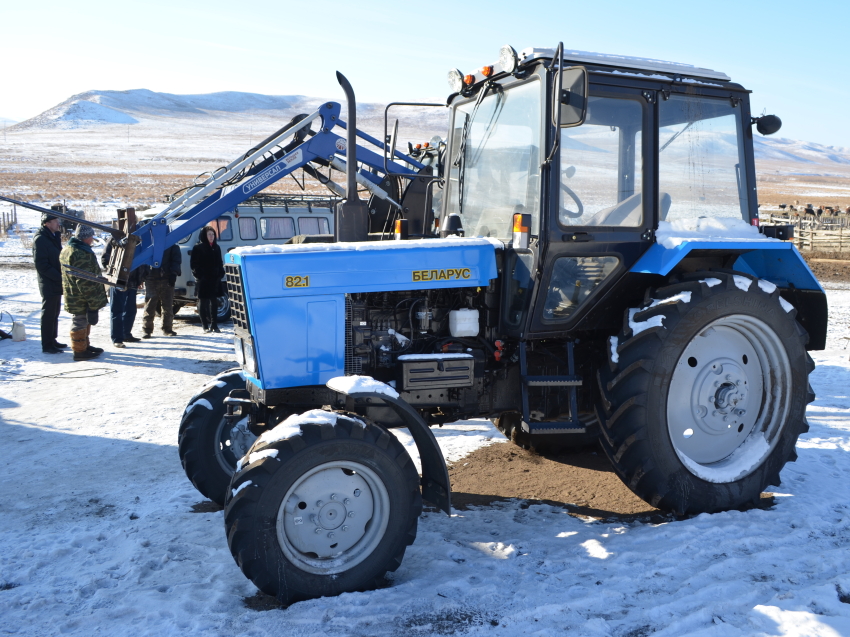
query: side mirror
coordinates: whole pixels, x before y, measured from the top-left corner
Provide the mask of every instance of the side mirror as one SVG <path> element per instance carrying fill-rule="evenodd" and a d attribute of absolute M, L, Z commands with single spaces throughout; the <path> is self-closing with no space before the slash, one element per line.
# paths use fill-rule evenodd
<path fill-rule="evenodd" d="M 574 127 L 583 124 L 586 119 L 588 87 L 588 73 L 584 67 L 577 66 L 568 68 L 562 71 L 560 85 L 560 96 L 555 96 L 553 113 L 559 114 L 557 121 L 560 127 Z"/>
<path fill-rule="evenodd" d="M 771 135 L 779 131 L 782 125 L 781 119 L 774 115 L 764 115 L 760 117 L 752 119 L 752 123 L 755 123 L 759 133 L 763 135 Z"/>

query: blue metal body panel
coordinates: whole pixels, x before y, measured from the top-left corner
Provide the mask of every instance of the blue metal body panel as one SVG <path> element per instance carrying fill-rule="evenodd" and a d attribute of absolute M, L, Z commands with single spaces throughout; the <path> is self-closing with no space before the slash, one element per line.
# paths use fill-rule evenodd
<path fill-rule="evenodd" d="M 757 241 L 686 241 L 673 248 L 669 248 L 657 243 L 651 246 L 632 268 L 631 272 L 667 275 L 693 250 L 714 250 L 722 252 L 735 251 L 746 251 L 734 262 L 733 269 L 764 279 L 784 288 L 792 287 L 803 290 L 817 290 L 823 292 L 823 289 L 793 244 L 784 242 L 763 240 Z"/>
<path fill-rule="evenodd" d="M 495 245 L 483 239 L 461 239 L 354 243 L 282 245 L 276 253 L 227 253 L 225 262 L 240 265 L 251 332 L 255 342 L 259 378 L 248 378 L 262 389 L 272 389 L 323 384 L 335 376 L 344 375 L 345 315 L 345 294 L 349 293 L 487 286 L 497 275 Z M 301 277 L 296 281 L 304 287 L 287 287 L 287 277 Z"/>

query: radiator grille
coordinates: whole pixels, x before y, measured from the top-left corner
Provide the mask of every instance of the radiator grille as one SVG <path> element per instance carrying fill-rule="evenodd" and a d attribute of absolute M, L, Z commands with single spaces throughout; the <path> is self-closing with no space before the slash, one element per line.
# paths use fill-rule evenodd
<path fill-rule="evenodd" d="M 225 264 L 225 278 L 227 293 L 231 306 L 231 316 L 234 326 L 250 332 L 247 309 L 247 305 L 244 293 L 240 266 L 235 264 Z"/>
<path fill-rule="evenodd" d="M 362 373 L 362 361 L 361 357 L 353 355 L 352 309 L 350 297 L 346 294 L 345 303 L 345 352 L 344 350 L 345 360 L 344 367 L 345 375 L 358 375 Z"/>

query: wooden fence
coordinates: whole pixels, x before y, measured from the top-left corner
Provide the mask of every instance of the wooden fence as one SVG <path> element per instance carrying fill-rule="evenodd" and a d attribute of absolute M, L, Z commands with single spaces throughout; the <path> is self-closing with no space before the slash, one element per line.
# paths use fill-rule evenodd
<path fill-rule="evenodd" d="M 846 248 L 850 256 L 850 227 L 847 217 L 797 217 L 785 215 L 770 215 L 766 218 L 761 218 L 761 223 L 780 224 L 790 224 L 795 226 L 795 235 L 792 241 L 801 251 L 843 252 Z"/>

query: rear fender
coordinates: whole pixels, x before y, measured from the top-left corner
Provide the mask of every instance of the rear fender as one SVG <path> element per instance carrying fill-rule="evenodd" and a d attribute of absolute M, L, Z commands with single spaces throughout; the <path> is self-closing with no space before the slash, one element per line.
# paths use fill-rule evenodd
<path fill-rule="evenodd" d="M 417 411 L 401 398 L 377 389 L 370 390 L 362 386 L 352 388 L 346 387 L 350 383 L 334 381 L 347 381 L 352 377 L 338 377 L 328 381 L 327 386 L 338 393 L 353 399 L 355 404 L 382 402 L 389 406 L 406 425 L 415 443 L 420 456 L 422 468 L 421 486 L 423 499 L 430 502 L 450 516 L 451 502 L 450 482 L 447 467 L 441 450 L 430 428 Z M 377 385 L 377 381 L 371 381 Z"/>

